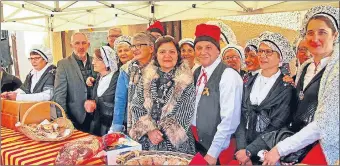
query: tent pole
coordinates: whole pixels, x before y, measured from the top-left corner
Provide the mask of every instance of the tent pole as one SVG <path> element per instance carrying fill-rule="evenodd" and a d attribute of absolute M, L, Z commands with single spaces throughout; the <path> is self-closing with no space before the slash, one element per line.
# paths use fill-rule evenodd
<path fill-rule="evenodd" d="M 18 57 L 17 52 L 16 33 L 15 33 L 11 35 L 12 42 L 12 46 L 13 58 L 14 63 L 15 77 L 16 75 L 19 79 L 20 77 L 20 73 L 19 68 Z"/>
<path fill-rule="evenodd" d="M 4 17 L 3 4 L 4 3 L 0 2 L 1 3 L 0 10 L 1 14 L 0 12 L 1 17 L 0 19 L 2 23 L 3 21 L 4 23 Z"/>

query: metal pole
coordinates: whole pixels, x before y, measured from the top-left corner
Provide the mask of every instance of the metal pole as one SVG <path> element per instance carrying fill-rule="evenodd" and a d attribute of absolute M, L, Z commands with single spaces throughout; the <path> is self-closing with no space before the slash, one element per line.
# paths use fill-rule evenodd
<path fill-rule="evenodd" d="M 4 3 L 0 2 L 1 3 L 0 10 L 1 14 L 0 12 L 1 17 L 0 19 L 2 23 L 3 21 L 4 23 L 4 17 L 3 4 Z"/>

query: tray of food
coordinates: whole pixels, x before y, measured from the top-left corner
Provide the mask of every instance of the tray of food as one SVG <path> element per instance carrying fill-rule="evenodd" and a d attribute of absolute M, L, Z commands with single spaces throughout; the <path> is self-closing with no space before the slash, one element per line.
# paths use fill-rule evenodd
<path fill-rule="evenodd" d="M 166 151 L 130 151 L 128 152 L 124 152 L 117 156 L 117 164 L 124 165 L 188 165 L 192 159 L 193 155 L 183 153 Z"/>

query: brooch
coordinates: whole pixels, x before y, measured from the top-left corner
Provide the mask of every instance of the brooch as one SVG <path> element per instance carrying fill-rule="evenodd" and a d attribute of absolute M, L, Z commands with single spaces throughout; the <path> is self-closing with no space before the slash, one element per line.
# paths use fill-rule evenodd
<path fill-rule="evenodd" d="M 202 93 L 202 95 L 206 95 L 209 96 L 209 88 L 205 87 Z"/>
<path fill-rule="evenodd" d="M 304 95 L 303 91 L 300 91 L 299 95 L 299 99 L 302 100 L 303 100 L 304 96 Z"/>

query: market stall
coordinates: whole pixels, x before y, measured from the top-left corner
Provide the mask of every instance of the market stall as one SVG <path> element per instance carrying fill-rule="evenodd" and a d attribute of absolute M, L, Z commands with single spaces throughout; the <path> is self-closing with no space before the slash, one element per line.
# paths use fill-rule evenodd
<path fill-rule="evenodd" d="M 58 142 L 42 142 L 34 141 L 30 139 L 21 133 L 12 130 L 1 126 L 1 165 L 54 165 L 57 156 L 60 149 L 67 143 L 74 140 L 85 137 L 90 136 L 90 134 L 75 130 L 71 137 L 66 140 Z M 93 158 L 83 163 L 85 165 L 105 165 L 104 160 L 99 158 Z"/>

